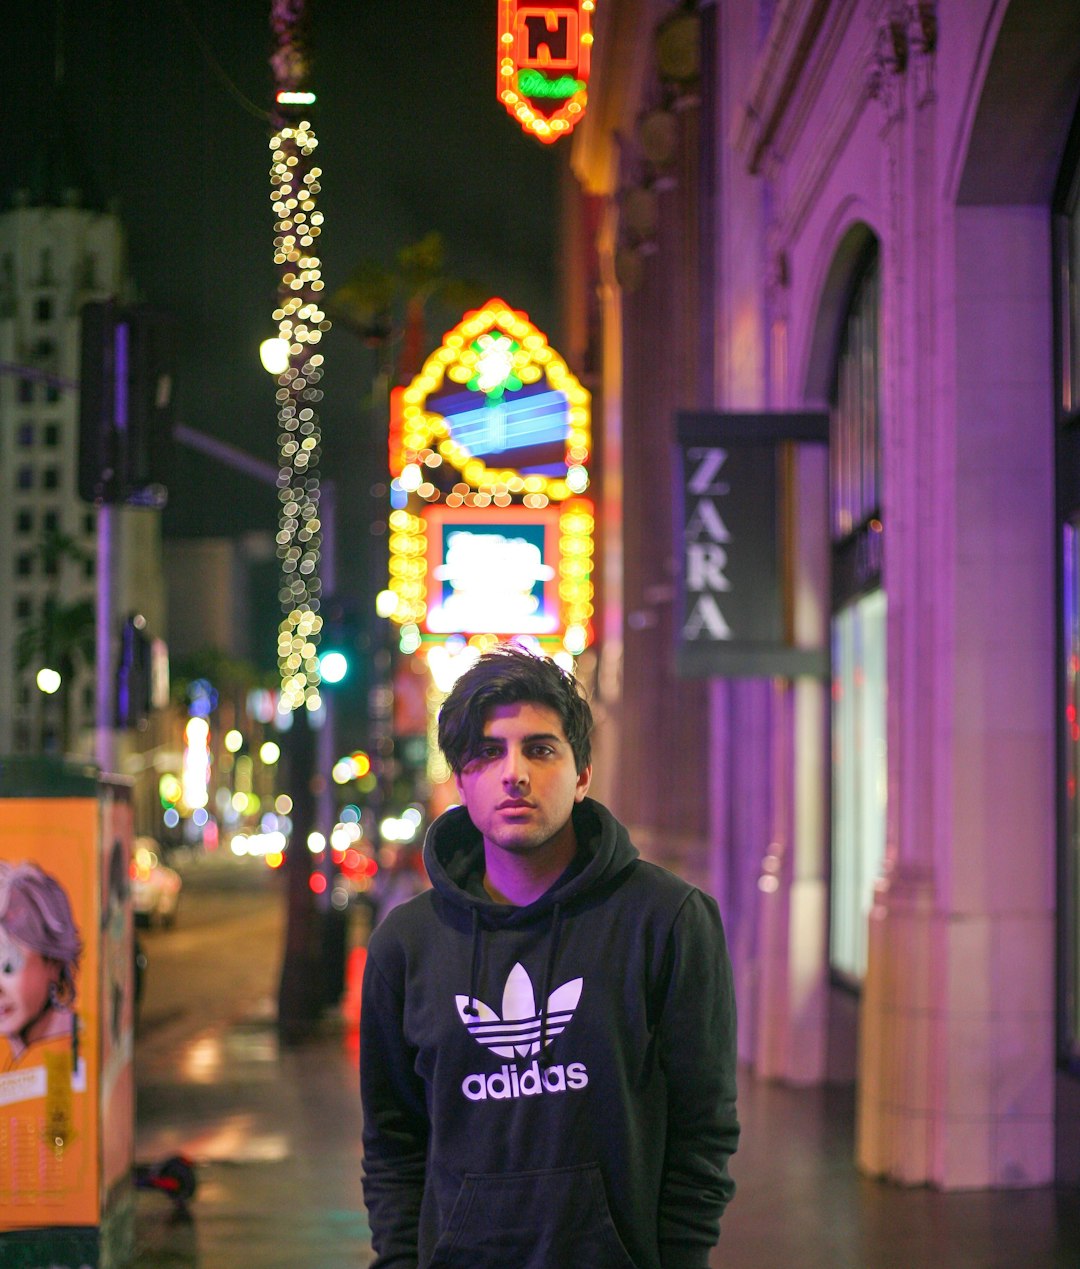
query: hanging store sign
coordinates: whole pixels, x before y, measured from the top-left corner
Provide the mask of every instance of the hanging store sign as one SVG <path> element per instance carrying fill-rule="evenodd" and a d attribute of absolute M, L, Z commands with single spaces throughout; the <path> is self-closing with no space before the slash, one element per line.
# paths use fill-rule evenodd
<path fill-rule="evenodd" d="M 570 132 L 583 116 L 586 104 L 593 38 L 591 26 L 595 0 L 557 0 L 546 4 L 524 3 L 519 0 L 499 0 L 499 35 L 497 89 L 500 100 L 526 131 L 548 145 Z"/>
<path fill-rule="evenodd" d="M 792 646 L 786 627 L 785 562 L 779 512 L 782 502 L 780 447 L 787 442 L 828 443 L 827 413 L 767 413 L 757 414 L 679 413 L 677 421 L 676 490 L 676 530 L 680 564 L 677 665 L 682 676 L 770 676 L 823 675 L 827 670 L 826 650 Z"/>

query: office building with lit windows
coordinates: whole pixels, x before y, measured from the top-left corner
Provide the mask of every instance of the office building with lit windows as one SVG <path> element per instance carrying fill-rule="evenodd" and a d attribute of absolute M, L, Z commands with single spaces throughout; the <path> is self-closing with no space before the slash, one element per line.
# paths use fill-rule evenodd
<path fill-rule="evenodd" d="M 755 1076 L 802 1085 L 854 1080 L 857 1111 L 853 1155 L 867 1174 L 951 1189 L 1040 1185 L 1080 1180 L 1080 445 L 1080 10 L 1072 0 L 975 0 L 967 5 L 811 2 L 682 5 L 631 0 L 597 7 L 588 111 L 573 133 L 566 201 L 566 355 L 593 391 L 602 572 L 595 693 L 605 722 L 597 770 L 637 843 L 718 895 L 738 977 L 741 1057 Z"/>
<path fill-rule="evenodd" d="M 81 306 L 90 301 L 127 296 L 123 232 L 118 217 L 98 207 L 85 205 L 59 149 L 52 140 L 42 144 L 34 185 L 16 191 L 9 205 L 0 209 L 0 544 L 0 753 L 92 753 L 95 712 L 94 620 L 96 580 L 96 513 L 77 493 Z M 156 632 L 165 628 L 159 514 L 151 510 L 123 508 L 117 518 L 118 599 L 124 612 L 142 611 Z M 63 671 L 64 680 L 53 693 L 39 689 L 37 675 L 42 668 Z"/>

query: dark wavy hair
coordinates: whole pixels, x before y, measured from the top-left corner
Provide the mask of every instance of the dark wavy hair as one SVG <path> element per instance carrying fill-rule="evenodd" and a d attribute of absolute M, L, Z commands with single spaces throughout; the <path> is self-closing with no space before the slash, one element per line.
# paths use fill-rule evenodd
<path fill-rule="evenodd" d="M 480 747 L 490 711 L 497 706 L 526 702 L 548 707 L 559 716 L 579 774 L 590 764 L 593 715 L 580 682 L 550 659 L 532 654 L 514 645 L 505 644 L 485 653 L 458 679 L 440 710 L 438 728 L 439 744 L 452 770 L 458 775 Z"/>

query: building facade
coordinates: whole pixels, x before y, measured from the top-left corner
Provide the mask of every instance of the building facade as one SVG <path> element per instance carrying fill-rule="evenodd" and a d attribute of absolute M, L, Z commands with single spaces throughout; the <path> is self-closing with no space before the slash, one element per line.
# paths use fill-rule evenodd
<path fill-rule="evenodd" d="M 97 583 L 97 518 L 94 508 L 78 495 L 78 440 L 81 309 L 86 302 L 128 296 L 122 227 L 115 214 L 82 205 L 77 190 L 57 188 L 62 168 L 43 164 L 49 178 L 18 192 L 0 218 L 0 544 L 0 701 L 0 753 L 67 753 L 93 757 L 95 750 L 95 614 Z M 163 636 L 165 612 L 159 514 L 151 509 L 117 508 L 113 538 L 117 653 L 123 617 L 139 612 L 152 635 Z M 43 667 L 64 671 L 58 691 L 41 691 L 36 676 Z M 145 736 L 121 742 L 121 762 L 150 743 Z"/>
<path fill-rule="evenodd" d="M 679 5 L 630 0 L 598 8 L 589 112 L 573 137 L 567 229 L 568 327 L 596 378 L 603 493 L 604 602 L 598 687 L 616 771 L 611 796 L 643 849 L 709 886 L 722 902 L 736 968 L 742 1058 L 757 1075 L 803 1085 L 854 1078 L 857 1090 L 856 1160 L 871 1175 L 953 1189 L 1080 1181 L 1080 900 L 1076 779 L 1080 766 L 1080 576 L 1076 546 L 1080 491 L 1074 427 L 1080 396 L 1078 173 L 1080 10 L 1066 0 L 979 0 L 962 6 L 846 0 Z M 678 651 L 691 635 L 679 597 L 688 583 L 678 470 L 678 414 L 692 411 L 725 445 L 735 416 L 770 426 L 798 414 L 821 418 L 827 443 L 781 443 L 775 463 L 782 643 L 826 661 L 826 673 L 732 673 L 721 628 L 688 676 Z M 735 535 L 711 554 L 718 593 L 742 544 Z"/>

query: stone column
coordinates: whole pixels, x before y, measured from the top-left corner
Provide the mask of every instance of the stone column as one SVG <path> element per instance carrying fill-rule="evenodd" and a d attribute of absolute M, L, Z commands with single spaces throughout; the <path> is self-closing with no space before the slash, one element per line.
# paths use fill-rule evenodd
<path fill-rule="evenodd" d="M 940 739 L 934 726 L 940 695 L 939 668 L 945 651 L 941 627 L 943 608 L 926 600 L 944 591 L 941 510 L 931 479 L 944 411 L 936 397 L 936 184 L 934 178 L 934 102 L 932 68 L 937 36 L 920 18 L 934 7 L 893 4 L 885 9 L 870 70 L 872 91 L 880 107 L 886 203 L 890 210 L 882 252 L 882 380 L 880 384 L 885 534 L 883 581 L 887 597 L 888 735 L 888 810 L 886 862 L 876 886 L 868 933 L 868 962 L 861 1001 L 856 1156 L 863 1170 L 913 1184 L 931 1178 L 933 1099 L 933 1047 L 931 1041 L 931 973 L 936 905 L 935 820 L 949 775 L 936 760 Z"/>

